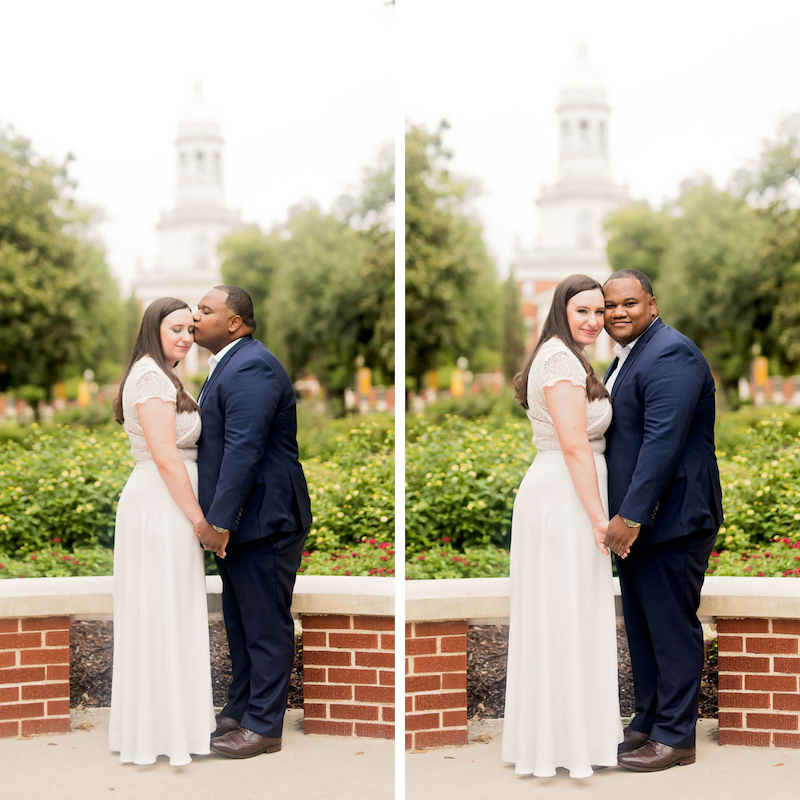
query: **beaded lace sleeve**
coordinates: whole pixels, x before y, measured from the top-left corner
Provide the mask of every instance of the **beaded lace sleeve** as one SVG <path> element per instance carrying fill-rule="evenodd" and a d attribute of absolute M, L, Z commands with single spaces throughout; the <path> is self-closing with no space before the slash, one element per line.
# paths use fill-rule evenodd
<path fill-rule="evenodd" d="M 565 349 L 556 351 L 545 360 L 540 369 L 540 378 L 539 385 L 543 388 L 552 386 L 561 381 L 567 381 L 582 388 L 586 389 L 586 372 L 574 354 Z"/>
<path fill-rule="evenodd" d="M 156 367 L 147 370 L 136 376 L 131 387 L 131 405 L 139 405 L 153 398 L 158 398 L 166 402 L 177 403 L 177 391 L 175 386 L 161 370 Z M 126 381 L 126 390 L 129 388 Z"/>

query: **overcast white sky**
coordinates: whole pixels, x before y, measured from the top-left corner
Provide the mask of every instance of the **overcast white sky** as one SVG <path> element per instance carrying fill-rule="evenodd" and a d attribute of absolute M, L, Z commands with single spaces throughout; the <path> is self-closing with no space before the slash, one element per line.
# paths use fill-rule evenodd
<path fill-rule="evenodd" d="M 37 153 L 60 161 L 68 151 L 77 157 L 70 171 L 79 182 L 78 199 L 103 208 L 109 220 L 100 227 L 112 269 L 128 282 L 138 258 L 152 265 L 159 249 L 155 226 L 160 212 L 174 206 L 175 182 L 174 144 L 180 112 L 191 102 L 194 80 L 203 80 L 205 98 L 219 114 L 226 143 L 224 173 L 228 205 L 241 210 L 245 220 L 267 227 L 285 218 L 290 207 L 308 197 L 318 200 L 324 209 L 361 180 L 363 169 L 376 163 L 380 148 L 394 140 L 394 65 L 391 60 L 394 12 L 383 0 L 287 0 L 283 2 L 176 0 L 27 0 L 23 3 L 4 3 L 0 17 L 3 32 L 0 50 L 0 124 L 30 138 Z"/>
<path fill-rule="evenodd" d="M 454 0 L 403 0 L 408 56 L 405 79 L 407 120 L 433 128 L 444 117 L 452 126 L 444 141 L 455 151 L 452 170 L 480 181 L 485 192 L 475 205 L 485 227 L 485 238 L 502 274 L 506 274 L 515 236 L 531 247 L 538 223 L 535 201 L 541 185 L 555 180 L 557 151 L 555 109 L 562 80 L 576 60 L 578 41 L 587 42 L 590 65 L 604 78 L 612 113 L 610 121 L 610 151 L 615 181 L 628 184 L 631 195 L 659 206 L 666 197 L 675 198 L 680 181 L 699 172 L 709 173 L 722 187 L 736 168 L 759 153 L 763 138 L 772 137 L 783 114 L 800 110 L 800 3 L 795 0 L 675 0 L 649 3 L 638 0 L 495 0 L 481 4 Z"/>

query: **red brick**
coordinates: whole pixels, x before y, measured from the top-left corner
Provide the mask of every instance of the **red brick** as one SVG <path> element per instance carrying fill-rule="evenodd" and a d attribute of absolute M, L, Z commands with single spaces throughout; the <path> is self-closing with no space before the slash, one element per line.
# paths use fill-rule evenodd
<path fill-rule="evenodd" d="M 770 695 L 763 693 L 751 693 L 743 692 L 739 693 L 727 692 L 718 692 L 718 703 L 720 708 L 728 709 L 739 708 L 751 708 L 766 709 L 770 708 Z"/>
<path fill-rule="evenodd" d="M 42 634 L 39 632 L 31 632 L 33 633 L 0 634 L 0 649 L 9 650 L 14 649 L 36 647 L 41 647 L 42 643 Z"/>
<path fill-rule="evenodd" d="M 60 698 L 69 698 L 70 690 L 69 683 L 55 683 L 51 684 L 33 684 L 22 686 L 22 700 L 34 700 Z"/>
<path fill-rule="evenodd" d="M 444 709 L 457 709 L 466 708 L 467 704 L 467 692 L 450 692 L 446 693 L 423 695 L 418 695 L 415 700 L 415 710 L 421 710 Z"/>
<path fill-rule="evenodd" d="M 303 630 L 316 629 L 328 630 L 333 629 L 341 630 L 346 629 L 348 630 L 352 628 L 352 617 L 344 615 L 329 615 L 325 616 L 317 615 L 304 615 L 300 618 Z"/>
<path fill-rule="evenodd" d="M 800 694 L 781 694 L 777 693 L 773 695 L 773 707 L 775 710 L 796 711 L 800 711 Z"/>
<path fill-rule="evenodd" d="M 442 689 L 467 689 L 467 675 L 465 671 L 460 673 L 447 673 L 442 675 Z"/>
<path fill-rule="evenodd" d="M 724 728 L 732 728 L 739 729 L 743 727 L 743 713 L 726 712 L 720 710 L 718 716 L 718 722 L 720 731 Z"/>
<path fill-rule="evenodd" d="M 21 736 L 65 733 L 70 733 L 70 722 L 69 718 L 56 718 L 52 719 L 39 719 L 23 720 L 21 723 Z"/>
<path fill-rule="evenodd" d="M 748 638 L 746 644 L 746 649 L 748 653 L 767 653 L 794 654 L 798 653 L 798 641 L 794 639 L 766 638 Z"/>
<path fill-rule="evenodd" d="M 371 738 L 394 739 L 394 726 L 389 724 L 371 724 L 358 721 L 355 725 L 355 735 L 364 738 Z"/>
<path fill-rule="evenodd" d="M 69 630 L 58 630 L 54 631 L 49 631 L 45 633 L 45 645 L 49 647 L 56 646 L 69 646 L 70 642 L 70 634 Z"/>
<path fill-rule="evenodd" d="M 407 733 L 405 737 L 405 749 L 408 750 L 412 749 L 413 745 L 413 735 L 409 733 Z"/>
<path fill-rule="evenodd" d="M 436 675 L 426 675 L 424 676 L 408 676 L 405 683 L 406 691 L 410 693 L 429 691 L 439 691 L 441 687 L 441 680 L 442 676 Z"/>
<path fill-rule="evenodd" d="M 784 634 L 791 634 L 800 635 L 800 620 L 792 619 L 774 619 L 772 622 L 772 627 L 773 633 Z"/>
<path fill-rule="evenodd" d="M 69 664 L 63 665 L 51 665 L 47 666 L 46 677 L 48 681 L 58 681 L 69 680 Z"/>
<path fill-rule="evenodd" d="M 377 649 L 378 645 L 378 634 L 334 633 L 329 633 L 329 644 L 331 647 L 352 649 Z"/>
<path fill-rule="evenodd" d="M 359 630 L 393 631 L 395 627 L 394 617 L 372 617 L 358 616 L 353 618 L 353 628 Z"/>
<path fill-rule="evenodd" d="M 800 749 L 800 734 L 794 734 L 778 732 L 772 733 L 772 742 L 775 748 L 789 748 Z"/>
<path fill-rule="evenodd" d="M 422 731 L 416 734 L 415 739 L 415 745 L 419 748 L 429 748 L 455 746 L 462 746 L 468 744 L 467 734 L 466 730 L 451 729 L 440 731 Z"/>
<path fill-rule="evenodd" d="M 765 619 L 747 619 L 717 618 L 717 625 L 718 634 L 741 633 L 769 633 L 769 621 Z"/>
<path fill-rule="evenodd" d="M 465 653 L 467 650 L 467 637 L 466 636 L 456 636 L 444 637 L 441 639 L 440 650 L 443 653 Z"/>
<path fill-rule="evenodd" d="M 318 734 L 344 736 L 348 737 L 353 735 L 353 723 L 351 722 L 311 719 L 305 719 L 304 724 L 304 734 Z"/>
<path fill-rule="evenodd" d="M 64 617 L 25 618 L 21 620 L 21 631 L 27 631 L 64 630 L 69 630 L 70 620 L 68 616 Z"/>
<path fill-rule="evenodd" d="M 355 652 L 355 666 L 373 667 L 394 668 L 394 655 L 390 653 L 376 652 Z"/>
<path fill-rule="evenodd" d="M 379 710 L 378 706 L 372 705 L 359 705 L 331 704 L 329 712 L 332 719 L 344 719 L 377 721 L 379 718 Z"/>
<path fill-rule="evenodd" d="M 323 668 L 308 667 L 304 665 L 303 672 L 303 684 L 318 682 L 324 683 L 327 679 L 327 670 Z"/>
<path fill-rule="evenodd" d="M 42 667 L 27 667 L 23 668 L 5 669 L 0 670 L 0 684 L 18 684 L 22 683 L 43 681 L 45 678 L 45 669 Z"/>
<path fill-rule="evenodd" d="M 743 652 L 743 637 L 739 636 L 718 636 L 718 648 L 719 652 Z"/>
<path fill-rule="evenodd" d="M 361 670 L 353 669 L 341 669 L 331 668 L 329 671 L 329 683 L 344 683 L 366 685 L 377 684 L 377 671 L 365 669 Z"/>
<path fill-rule="evenodd" d="M 394 651 L 395 647 L 395 635 L 387 633 L 381 633 L 380 644 L 381 649 Z"/>
<path fill-rule="evenodd" d="M 394 703 L 394 689 L 385 687 L 373 686 L 356 686 L 354 699 L 359 702 L 389 703 L 390 704 Z"/>
<path fill-rule="evenodd" d="M 68 697 L 67 699 L 51 700 L 47 701 L 47 708 L 46 713 L 48 717 L 52 716 L 69 715 L 70 711 L 70 702 Z"/>
<path fill-rule="evenodd" d="M 741 690 L 743 687 L 743 676 L 739 675 L 722 674 L 718 676 L 718 688 L 721 690 Z"/>
<path fill-rule="evenodd" d="M 732 745 L 756 747 L 770 747 L 770 733 L 766 732 L 761 732 L 737 730 L 727 730 L 719 729 L 719 745 Z"/>
<path fill-rule="evenodd" d="M 381 670 L 379 673 L 379 681 L 380 685 L 387 686 L 395 686 L 395 675 L 394 670 Z"/>
<path fill-rule="evenodd" d="M 323 647 L 327 646 L 327 631 L 315 631 L 311 630 L 307 631 L 303 630 L 302 642 L 304 648 Z"/>
<path fill-rule="evenodd" d="M 13 651 L 0 651 L 0 668 L 11 667 L 16 665 L 16 653 Z"/>
<path fill-rule="evenodd" d="M 18 703 L 14 704 L 0 706 L 0 720 L 23 719 L 39 717 L 44 716 L 44 703 Z"/>
<path fill-rule="evenodd" d="M 406 713 L 410 713 L 413 709 L 413 698 L 409 696 L 405 696 L 405 709 Z"/>
<path fill-rule="evenodd" d="M 761 675 L 744 675 L 745 685 L 745 689 L 763 691 L 773 691 L 792 692 L 797 691 L 798 683 L 798 678 L 791 676 Z M 722 686 L 721 681 L 723 676 L 720 676 L 720 686 Z"/>
<path fill-rule="evenodd" d="M 395 710 L 394 706 L 382 706 L 381 719 L 385 722 L 395 722 Z"/>
<path fill-rule="evenodd" d="M 774 672 L 779 673 L 800 674 L 800 658 L 795 658 L 775 657 L 774 662 Z"/>
<path fill-rule="evenodd" d="M 0 688 L 0 703 L 18 702 L 20 698 L 20 687 L 15 686 L 13 687 L 6 687 Z"/>
<path fill-rule="evenodd" d="M 433 673 L 454 672 L 461 671 L 466 672 L 467 666 L 467 656 L 465 654 L 453 656 L 420 656 L 414 659 L 414 672 L 418 674 L 423 673 Z"/>
<path fill-rule="evenodd" d="M 19 631 L 19 619 L 14 618 L 10 619 L 0 619 L 0 633 L 14 633 Z"/>
<path fill-rule="evenodd" d="M 785 730 L 789 731 L 798 730 L 798 715 L 748 713 L 746 716 L 746 727 L 752 729 L 770 729 Z"/>
<path fill-rule="evenodd" d="M 433 729 L 438 730 L 440 727 L 440 713 L 429 713 L 425 714 L 406 714 L 405 719 L 405 729 L 409 731 L 428 730 Z"/>
<path fill-rule="evenodd" d="M 13 720 L 15 721 L 0 722 L 0 739 L 6 738 L 17 737 L 19 734 L 19 721 Z"/>
<path fill-rule="evenodd" d="M 413 625 L 410 623 L 406 623 L 405 628 L 405 637 L 408 638 L 412 636 L 413 632 Z"/>
<path fill-rule="evenodd" d="M 433 654 L 437 652 L 437 640 L 434 638 L 426 639 L 407 639 L 405 651 L 407 656 L 412 656 L 428 654 Z"/>
<path fill-rule="evenodd" d="M 453 621 L 431 622 L 417 622 L 415 625 L 415 637 L 443 636 L 450 635 L 466 635 L 467 631 L 467 624 L 466 620 L 451 620 Z"/>
<path fill-rule="evenodd" d="M 348 666 L 352 665 L 352 653 L 343 651 L 334 651 L 303 650 L 303 663 L 311 665 Z"/>
<path fill-rule="evenodd" d="M 308 719 L 311 718 L 317 718 L 326 719 L 328 716 L 327 704 L 323 703 L 316 703 L 304 702 L 303 706 L 304 718 Z"/>
<path fill-rule="evenodd" d="M 768 658 L 762 658 L 739 656 L 724 656 L 720 655 L 718 658 L 718 668 L 719 672 L 737 672 L 766 673 L 770 671 L 770 663 Z"/>
<path fill-rule="evenodd" d="M 467 712 L 465 708 L 464 710 L 452 711 L 443 711 L 442 716 L 442 727 L 467 727 Z"/>
<path fill-rule="evenodd" d="M 321 699 L 328 700 L 353 700 L 353 687 L 346 685 L 309 685 L 304 683 L 303 688 L 303 697 L 307 700 L 317 700 Z"/>
<path fill-rule="evenodd" d="M 51 649 L 40 649 L 26 650 L 20 651 L 20 665 L 26 665 L 65 664 L 69 664 L 69 648 Z"/>

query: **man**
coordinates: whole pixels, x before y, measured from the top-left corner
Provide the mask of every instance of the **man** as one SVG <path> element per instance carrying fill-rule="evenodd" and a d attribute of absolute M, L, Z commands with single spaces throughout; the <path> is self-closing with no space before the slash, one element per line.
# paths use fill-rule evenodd
<path fill-rule="evenodd" d="M 199 397 L 203 427 L 198 454 L 199 502 L 205 516 L 194 529 L 205 549 L 214 551 L 223 584 L 223 611 L 231 654 L 232 674 L 227 703 L 218 718 L 210 749 L 228 757 L 243 758 L 281 750 L 282 726 L 294 656 L 294 628 L 290 610 L 293 588 L 311 518 L 308 490 L 298 456 L 295 394 L 287 373 L 274 355 L 251 335 L 256 330 L 251 297 L 238 286 L 218 286 L 203 297 L 194 316 L 196 342 L 211 351 L 210 372 Z"/>
<path fill-rule="evenodd" d="M 612 398 L 613 418 L 607 437 L 610 521 L 605 543 L 616 554 L 634 680 L 635 714 L 619 748 L 619 764 L 637 771 L 654 771 L 695 762 L 695 731 L 704 652 L 702 629 L 697 616 L 704 575 L 722 518 L 721 490 L 714 446 L 715 386 L 707 361 L 692 341 L 661 321 L 650 281 L 641 271 L 625 270 L 613 273 L 604 285 L 606 330 L 617 343 L 614 359 L 604 380 Z"/>

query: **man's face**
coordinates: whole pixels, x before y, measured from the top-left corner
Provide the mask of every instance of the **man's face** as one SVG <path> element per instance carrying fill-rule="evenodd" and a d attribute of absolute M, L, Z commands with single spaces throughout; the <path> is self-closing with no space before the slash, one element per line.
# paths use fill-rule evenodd
<path fill-rule="evenodd" d="M 217 289 L 212 289 L 204 295 L 198 305 L 198 310 L 193 314 L 194 324 L 194 337 L 197 344 L 209 349 L 212 353 L 216 353 L 232 341 L 230 327 L 230 322 L 235 316 L 225 303 L 227 299 L 227 293 Z"/>
<path fill-rule="evenodd" d="M 624 346 L 636 339 L 647 329 L 658 314 L 658 310 L 655 298 L 644 290 L 638 280 L 629 276 L 609 281 L 604 287 L 605 309 L 604 318 L 606 331 L 615 341 Z"/>

